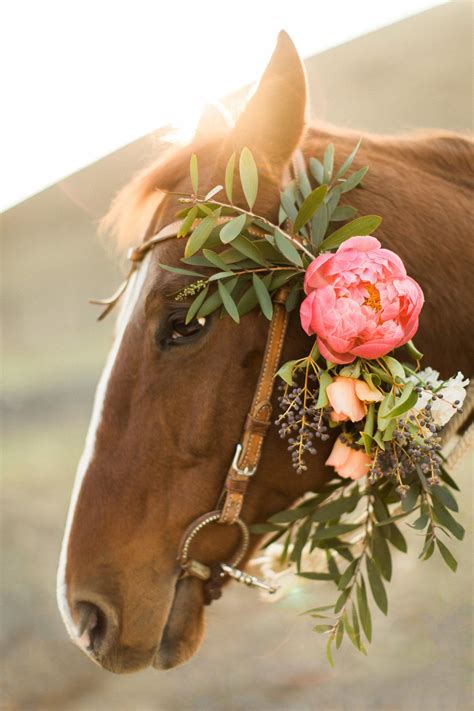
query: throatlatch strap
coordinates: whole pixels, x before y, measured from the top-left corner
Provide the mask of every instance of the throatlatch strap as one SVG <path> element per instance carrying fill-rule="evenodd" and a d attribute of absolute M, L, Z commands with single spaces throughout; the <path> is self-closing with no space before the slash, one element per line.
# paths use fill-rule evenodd
<path fill-rule="evenodd" d="M 269 328 L 264 356 L 256 390 L 250 411 L 247 417 L 241 442 L 241 452 L 236 466 L 232 465 L 228 473 L 224 487 L 224 500 L 219 523 L 234 524 L 240 514 L 244 498 L 249 482 L 259 463 L 263 442 L 268 428 L 271 423 L 271 416 L 272 412 L 271 401 L 275 375 L 277 371 L 284 342 L 288 321 L 288 313 L 285 307 L 285 303 L 288 295 L 288 288 L 282 288 L 276 295 L 273 302 L 274 306 L 273 316 Z"/>

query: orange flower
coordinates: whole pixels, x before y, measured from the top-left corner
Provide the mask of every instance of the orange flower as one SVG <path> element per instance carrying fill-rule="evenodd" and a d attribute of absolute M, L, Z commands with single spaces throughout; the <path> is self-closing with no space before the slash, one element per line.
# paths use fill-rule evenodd
<path fill-rule="evenodd" d="M 337 474 L 343 478 L 349 478 L 357 480 L 368 474 L 371 460 L 364 450 L 354 450 L 346 444 L 338 437 L 334 444 L 331 454 L 326 461 L 326 465 L 333 466 Z"/>
<path fill-rule="evenodd" d="M 362 420 L 367 413 L 367 403 L 374 402 L 379 402 L 383 400 L 383 395 L 378 391 L 372 390 L 365 381 L 347 377 L 337 376 L 332 383 L 328 386 L 326 391 L 330 404 L 333 409 L 331 416 L 332 421 L 341 422 L 350 419 L 353 423 Z"/>

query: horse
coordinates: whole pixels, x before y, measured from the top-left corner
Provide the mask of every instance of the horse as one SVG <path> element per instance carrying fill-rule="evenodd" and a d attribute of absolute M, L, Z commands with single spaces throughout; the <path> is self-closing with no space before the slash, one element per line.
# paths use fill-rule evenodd
<path fill-rule="evenodd" d="M 71 639 L 102 668 L 121 674 L 145 668 L 167 669 L 183 663 L 194 655 L 204 636 L 204 583 L 195 576 L 182 577 L 176 551 L 189 524 L 214 508 L 254 393 L 266 343 L 268 323 L 259 311 L 250 311 L 239 324 L 217 314 L 185 324 L 187 305 L 172 296 L 190 282 L 188 277 L 160 269 L 160 263 L 179 266 L 186 240 L 170 239 L 151 249 L 129 282 L 117 320 L 115 340 L 97 388 L 90 424 L 71 499 L 58 572 L 58 604 Z M 399 137 L 365 135 L 353 168 L 371 166 L 361 189 L 351 192 L 351 203 L 360 211 L 384 216 L 377 234 L 383 245 L 396 251 L 425 292 L 426 300 L 417 341 L 429 364 L 447 376 L 459 369 L 468 375 L 473 361 L 472 325 L 466 300 L 474 266 L 469 241 L 474 159 L 473 143 L 467 138 L 444 131 Z M 276 220 L 280 193 L 293 153 L 299 148 L 306 160 L 321 153 L 331 141 L 340 160 L 352 150 L 360 134 L 307 121 L 307 91 L 304 67 L 290 38 L 283 31 L 258 87 L 233 126 L 222 116 L 204 117 L 191 144 L 174 150 L 138 175 L 118 195 L 103 223 L 122 247 L 134 245 L 175 221 L 180 206 L 178 194 L 192 192 L 188 166 L 192 153 L 198 156 L 202 191 L 222 182 L 228 156 L 249 146 L 256 159 L 260 180 L 255 213 Z M 325 463 L 334 439 L 322 443 L 303 474 L 292 473 L 286 449 L 275 428 L 269 428 L 258 470 L 249 486 L 242 514 L 247 524 L 263 522 L 310 491 L 317 492 L 333 475 Z M 208 564 L 230 558 L 238 543 L 237 527 L 212 525 L 203 530 L 195 546 L 199 560 Z M 301 329 L 297 312 L 292 312 L 284 345 L 284 361 L 309 352 L 311 341 Z M 252 534 L 247 558 L 262 538 Z M 236 205 L 245 205 L 235 185 Z"/>

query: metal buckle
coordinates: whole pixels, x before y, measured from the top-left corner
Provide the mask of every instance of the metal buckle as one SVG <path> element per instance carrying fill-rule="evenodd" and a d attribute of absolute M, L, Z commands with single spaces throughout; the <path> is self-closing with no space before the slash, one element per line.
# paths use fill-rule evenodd
<path fill-rule="evenodd" d="M 249 467 L 242 468 L 238 466 L 238 464 L 242 450 L 242 446 L 239 442 L 236 447 L 235 453 L 231 464 L 231 468 L 237 472 L 240 476 L 252 477 L 256 472 L 257 466 L 250 469 Z"/>

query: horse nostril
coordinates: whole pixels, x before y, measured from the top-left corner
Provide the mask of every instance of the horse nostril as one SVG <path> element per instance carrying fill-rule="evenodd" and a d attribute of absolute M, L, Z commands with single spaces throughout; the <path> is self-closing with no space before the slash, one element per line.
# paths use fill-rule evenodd
<path fill-rule="evenodd" d="M 108 624 L 106 615 L 96 604 L 84 601 L 80 601 L 75 604 L 79 619 L 77 643 L 86 651 L 98 654 L 102 647 L 106 636 Z"/>

